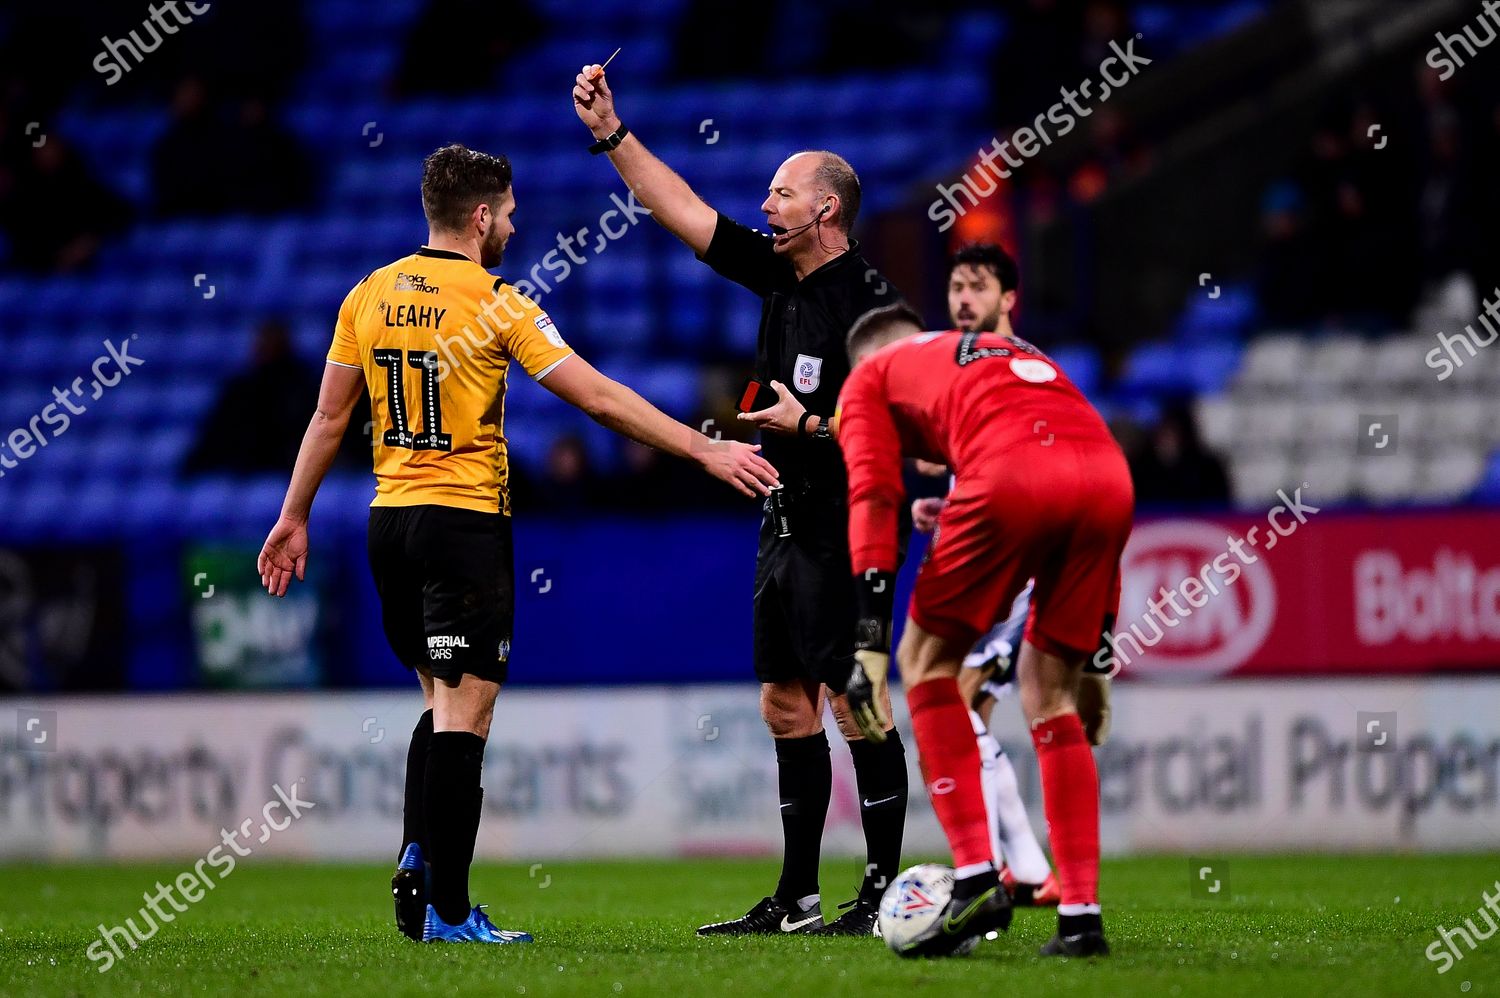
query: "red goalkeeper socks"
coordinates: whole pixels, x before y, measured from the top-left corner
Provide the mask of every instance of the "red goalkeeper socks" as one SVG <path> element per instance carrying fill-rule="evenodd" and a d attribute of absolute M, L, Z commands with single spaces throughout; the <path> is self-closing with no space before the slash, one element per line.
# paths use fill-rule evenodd
<path fill-rule="evenodd" d="M 952 848 L 955 867 L 960 870 L 993 863 L 981 783 L 979 754 L 968 713 L 955 678 L 928 680 L 908 689 L 907 697 L 923 773 L 932 804 Z"/>
<path fill-rule="evenodd" d="M 1045 810 L 1053 856 L 1061 888 L 1061 902 L 1064 909 L 1074 905 L 1097 905 L 1099 870 L 1099 786 L 1094 757 L 1077 713 L 1067 713 L 1032 726 L 1032 736 L 1039 763 Z"/>

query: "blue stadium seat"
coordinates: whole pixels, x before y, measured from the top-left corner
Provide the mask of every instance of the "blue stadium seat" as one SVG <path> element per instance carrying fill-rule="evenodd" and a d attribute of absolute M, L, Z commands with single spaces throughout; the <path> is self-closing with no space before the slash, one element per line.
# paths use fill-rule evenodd
<path fill-rule="evenodd" d="M 170 475 L 150 474 L 132 481 L 127 495 L 121 500 L 114 513 L 116 521 L 122 530 L 137 531 L 150 528 L 158 530 L 162 527 L 163 511 L 180 509 L 180 490 Z"/>
<path fill-rule="evenodd" d="M 211 530 L 233 520 L 235 507 L 239 503 L 242 484 L 235 479 L 225 476 L 215 476 L 195 480 L 187 484 L 177 511 L 181 523 L 190 530 Z"/>
<path fill-rule="evenodd" d="M 69 519 L 82 531 L 106 530 L 118 532 L 121 509 L 131 498 L 117 479 L 96 479 L 69 503 Z"/>
<path fill-rule="evenodd" d="M 1258 318 L 1258 304 L 1251 286 L 1241 283 L 1226 283 L 1219 286 L 1219 298 L 1208 297 L 1214 288 L 1212 284 L 1189 296 L 1185 308 L 1174 329 L 1174 338 L 1183 343 L 1194 343 L 1212 340 L 1243 340 Z"/>
<path fill-rule="evenodd" d="M 520 280 L 555 247 L 556 233 L 596 227 L 624 189 L 605 163 L 580 153 L 583 131 L 554 91 L 556 69 L 606 56 L 618 44 L 655 144 L 716 207 L 752 226 L 764 225 L 758 208 L 771 173 L 789 152 L 811 145 L 837 145 L 866 176 L 868 206 L 896 202 L 931 168 L 929 150 L 939 137 L 983 132 L 983 77 L 966 64 L 815 79 L 662 82 L 672 71 L 675 26 L 687 0 L 605 1 L 582 23 L 562 0 L 538 0 L 559 30 L 508 63 L 492 93 L 389 100 L 386 85 L 426 0 L 323 0 L 305 6 L 311 49 L 331 53 L 296 80 L 282 116 L 323 167 L 318 214 L 147 220 L 108 244 L 87 276 L 0 279 L 0 341 L 22 373 L 0 371 L 0 413 L 20 426 L 50 400 L 51 387 L 94 378 L 89 366 L 114 342 L 137 335 L 132 352 L 147 360 L 126 385 L 92 400 L 63 437 L 0 482 L 0 510 L 25 509 L 6 529 L 129 531 L 159 522 L 167 510 L 186 532 L 265 530 L 286 482 L 217 478 L 177 483 L 176 470 L 225 380 L 245 367 L 255 328 L 270 315 L 289 319 L 299 351 L 316 364 L 326 351 L 335 311 L 350 287 L 372 269 L 414 249 L 425 232 L 416 183 L 418 157 L 451 139 L 508 152 L 515 162 L 520 231 L 505 264 L 506 279 Z M 754 297 L 716 277 L 656 224 L 643 222 L 599 253 L 589 239 L 588 262 L 543 295 L 566 337 L 678 418 L 691 419 L 702 404 L 701 359 L 746 363 L 754 348 L 759 310 Z M 65 107 L 59 124 L 110 184 L 144 206 L 150 199 L 150 152 L 171 121 L 165 106 L 86 106 L 81 100 Z M 561 432 L 579 432 L 602 467 L 619 465 L 621 442 L 517 371 L 511 377 L 509 411 L 517 463 L 538 464 Z M 978 10 L 955 21 L 949 55 L 991 46 L 1004 20 Z M 373 491 L 368 475 L 329 485 L 325 497 L 363 507 Z M 873 105 L 887 113 L 879 136 L 839 127 L 848 113 Z M 1098 382 L 1098 358 L 1084 350 L 1066 364 L 1080 385 Z M 709 147 L 698 125 L 711 117 L 722 138 Z M 57 496 L 89 496 L 80 519 Z M 215 287 L 212 300 L 193 284 L 199 272 Z M 384 136 L 374 148 L 363 133 L 367 121 Z"/>
<path fill-rule="evenodd" d="M 1231 342 L 1216 343 L 1208 342 L 1188 351 L 1185 359 L 1192 390 L 1196 394 L 1218 394 L 1227 388 L 1239 366 L 1242 350 L 1239 344 Z"/>
<path fill-rule="evenodd" d="M 1047 351 L 1077 388 L 1086 396 L 1093 398 L 1099 388 L 1103 370 L 1102 362 L 1096 351 L 1091 347 L 1083 345 L 1065 345 Z"/>
<path fill-rule="evenodd" d="M 1152 343 L 1136 348 L 1129 357 L 1124 374 L 1117 386 L 1121 392 L 1148 395 L 1171 394 L 1216 393 L 1226 388 L 1239 364 L 1240 347 L 1233 343 L 1208 341 L 1196 344 L 1170 343 Z"/>
<path fill-rule="evenodd" d="M 1500 449 L 1490 454 L 1486 467 L 1485 473 L 1472 497 L 1472 501 L 1483 504 L 1500 506 Z"/>

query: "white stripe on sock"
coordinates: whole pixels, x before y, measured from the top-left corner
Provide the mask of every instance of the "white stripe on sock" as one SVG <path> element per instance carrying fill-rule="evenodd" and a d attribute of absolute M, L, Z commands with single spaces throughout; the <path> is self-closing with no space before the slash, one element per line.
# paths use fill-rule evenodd
<path fill-rule="evenodd" d="M 1032 828 L 1013 767 L 993 737 L 987 734 L 979 738 L 981 754 L 986 762 L 981 771 L 981 779 L 997 862 L 1006 862 L 1017 881 L 1030 884 L 1041 884 L 1052 870 Z"/>

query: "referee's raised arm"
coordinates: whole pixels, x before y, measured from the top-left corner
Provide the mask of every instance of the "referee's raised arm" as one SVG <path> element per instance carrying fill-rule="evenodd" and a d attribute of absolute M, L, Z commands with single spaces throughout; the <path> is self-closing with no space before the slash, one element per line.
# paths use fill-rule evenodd
<path fill-rule="evenodd" d="M 707 251 L 716 229 L 717 212 L 697 195 L 685 181 L 645 147 L 643 143 L 623 126 L 615 111 L 614 98 L 600 65 L 585 66 L 576 77 L 573 98 L 576 113 L 596 138 L 590 152 L 605 153 L 641 205 L 647 208 L 657 221 L 701 256 Z"/>

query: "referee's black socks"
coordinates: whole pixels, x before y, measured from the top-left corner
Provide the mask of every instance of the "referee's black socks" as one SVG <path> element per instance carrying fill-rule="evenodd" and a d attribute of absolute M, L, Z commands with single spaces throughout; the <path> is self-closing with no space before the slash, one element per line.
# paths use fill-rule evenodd
<path fill-rule="evenodd" d="M 468 893 L 468 880 L 482 808 L 481 774 L 485 742 L 480 736 L 467 731 L 444 731 L 432 733 L 426 762 L 424 800 L 432 879 L 429 901 L 446 924 L 455 925 L 465 922 L 471 911 Z"/>
<path fill-rule="evenodd" d="M 831 795 L 832 777 L 829 741 L 825 733 L 821 731 L 808 737 L 775 739 L 780 797 L 780 810 L 784 839 L 783 866 L 775 897 L 796 911 L 796 902 L 805 897 L 819 893 L 818 874 L 821 841 Z"/>
<path fill-rule="evenodd" d="M 427 761 L 434 725 L 433 712 L 430 708 L 424 712 L 412 732 L 406 762 L 403 816 L 403 837 L 397 860 L 398 864 L 408 844 L 417 842 L 425 859 L 430 859 L 426 831 L 424 795 L 423 791 Z"/>
<path fill-rule="evenodd" d="M 894 729 L 888 732 L 886 742 L 876 744 L 860 738 L 849 742 L 860 799 L 860 814 L 867 847 L 867 864 L 860 890 L 861 898 L 878 901 L 885 889 L 898 876 L 908 797 L 908 775 L 904 747 L 898 732 Z"/>

